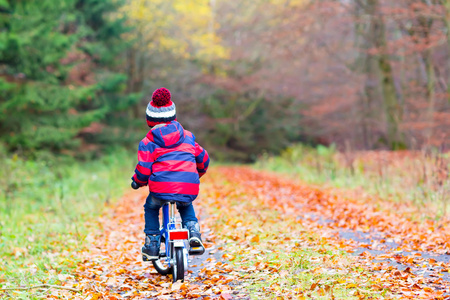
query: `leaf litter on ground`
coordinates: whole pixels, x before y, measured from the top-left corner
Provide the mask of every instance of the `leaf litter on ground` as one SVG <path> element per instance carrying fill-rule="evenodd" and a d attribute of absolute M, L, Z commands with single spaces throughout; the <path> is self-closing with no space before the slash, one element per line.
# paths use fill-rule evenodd
<path fill-rule="evenodd" d="M 300 239 L 312 242 L 313 250 L 317 250 L 317 246 L 325 245 L 351 253 L 364 246 L 371 248 L 377 245 L 363 245 L 357 241 L 341 238 L 340 233 L 343 229 L 365 232 L 376 231 L 378 235 L 383 234 L 386 239 L 392 239 L 398 243 L 398 247 L 385 249 L 384 254 L 377 257 L 366 252 L 361 253 L 358 257 L 348 257 L 352 266 L 363 274 L 352 283 L 346 284 L 347 288 L 364 286 L 368 288 L 367 293 L 360 297 L 375 297 L 374 291 L 378 296 L 389 297 L 435 299 L 450 298 L 449 282 L 442 280 L 442 273 L 448 271 L 449 263 L 422 257 L 423 251 L 430 255 L 448 254 L 450 242 L 450 227 L 448 222 L 416 222 L 402 216 L 401 211 L 390 211 L 378 203 L 364 202 L 346 197 L 334 191 L 326 190 L 297 182 L 291 179 L 282 178 L 276 175 L 242 167 L 240 168 L 221 168 L 220 175 L 229 184 L 217 184 L 213 190 L 221 190 L 223 200 L 219 203 L 229 203 L 231 198 L 235 198 L 234 206 L 251 202 L 255 203 L 253 211 L 248 205 L 252 215 L 260 215 L 263 209 L 275 210 L 280 214 L 279 223 L 292 216 L 296 224 L 293 228 L 298 230 L 301 226 L 306 234 Z M 405 262 L 410 267 L 400 270 L 385 261 Z M 262 228 L 268 228 L 267 220 L 258 216 Z M 278 232 L 285 236 L 290 228 L 284 225 Z M 278 237 L 273 243 L 289 244 Z M 312 246 L 305 243 L 301 246 L 303 251 Z M 409 251 L 414 253 L 413 257 L 401 255 Z M 287 253 L 292 256 L 294 252 L 287 247 Z M 425 270 L 431 271 L 430 276 L 424 276 Z M 308 272 L 314 273 L 314 268 L 309 267 Z M 330 268 L 334 272 L 338 270 L 336 266 Z M 319 248 L 318 252 L 322 254 L 324 250 Z M 358 290 L 359 295 L 364 291 Z M 295 234 L 301 237 L 301 233 Z M 343 297 L 347 298 L 350 294 Z"/>
<path fill-rule="evenodd" d="M 143 262 L 140 252 L 144 239 L 143 226 L 144 228 L 143 206 L 147 194 L 143 189 L 138 192 L 131 192 L 125 195 L 112 212 L 99 220 L 99 230 L 88 236 L 90 246 L 84 251 L 77 254 L 82 258 L 82 262 L 75 271 L 75 280 L 66 280 L 65 285 L 82 290 L 79 294 L 70 294 L 65 291 L 54 291 L 48 296 L 52 298 L 65 297 L 69 299 L 77 298 L 88 299 L 188 299 L 192 298 L 213 299 L 249 298 L 244 294 L 239 295 L 229 284 L 238 278 L 233 275 L 233 269 L 226 263 L 216 259 L 212 252 L 204 261 L 196 262 L 201 269 L 197 272 L 189 271 L 185 281 L 173 283 L 171 277 L 159 275 L 149 262 Z M 207 251 L 214 249 L 215 237 L 208 228 L 208 217 L 203 217 L 203 209 L 200 205 L 196 211 L 201 220 L 204 233 L 203 238 Z"/>
<path fill-rule="evenodd" d="M 431 260 L 425 262 L 417 255 L 412 258 L 402 256 L 399 251 L 427 251 L 437 253 L 447 253 L 450 233 L 448 224 L 422 223 L 414 222 L 402 217 L 401 212 L 391 212 L 373 204 L 347 198 L 325 190 L 280 177 L 275 174 L 256 171 L 246 167 L 213 167 L 202 185 L 200 197 L 194 202 L 201 224 L 205 246 L 212 251 L 210 258 L 204 261 L 199 272 L 189 274 L 185 282 L 172 283 L 171 278 L 159 275 L 150 264 L 141 261 L 140 249 L 143 241 L 143 205 L 146 195 L 145 191 L 127 193 L 113 211 L 98 221 L 99 229 L 88 237 L 90 246 L 87 250 L 76 254 L 83 260 L 75 271 L 73 280 L 67 279 L 61 284 L 83 291 L 77 294 L 62 290 L 50 290 L 47 298 L 120 299 L 187 299 L 191 298 L 212 299 L 369 299 L 384 298 L 425 299 L 445 299 L 450 292 L 448 284 L 436 273 L 434 277 L 426 277 L 411 270 L 418 267 L 439 266 L 441 272 L 449 270 L 449 264 Z M 374 229 L 399 243 L 399 247 L 376 257 L 365 251 L 357 256 L 347 255 L 362 247 L 360 243 L 340 237 L 339 232 L 342 228 L 366 232 Z M 402 271 L 386 263 L 389 259 L 412 265 Z M 224 255 L 218 261 L 213 255 L 217 250 Z"/>

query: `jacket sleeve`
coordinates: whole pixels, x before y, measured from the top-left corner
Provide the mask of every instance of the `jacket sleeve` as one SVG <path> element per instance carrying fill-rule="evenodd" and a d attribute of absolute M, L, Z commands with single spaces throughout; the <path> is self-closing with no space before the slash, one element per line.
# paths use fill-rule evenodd
<path fill-rule="evenodd" d="M 195 153 L 197 170 L 199 174 L 199 177 L 202 177 L 206 172 L 208 168 L 210 160 L 207 151 L 200 146 L 196 141 L 195 143 Z"/>
<path fill-rule="evenodd" d="M 154 161 L 152 153 L 147 145 L 142 141 L 141 141 L 139 145 L 138 154 L 138 163 L 135 169 L 135 173 L 132 178 L 138 185 L 143 186 L 148 185 L 148 181 L 152 171 L 152 165 Z"/>

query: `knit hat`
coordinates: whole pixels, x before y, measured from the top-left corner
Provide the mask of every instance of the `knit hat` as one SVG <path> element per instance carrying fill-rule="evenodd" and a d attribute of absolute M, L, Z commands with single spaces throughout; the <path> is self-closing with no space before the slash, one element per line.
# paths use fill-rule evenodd
<path fill-rule="evenodd" d="M 169 90 L 163 87 L 161 87 L 153 92 L 152 99 L 149 103 L 147 107 L 146 113 L 146 117 L 148 126 L 153 127 L 158 124 L 164 123 L 168 123 L 176 119 L 176 108 L 175 104 L 171 100 L 171 94 Z"/>

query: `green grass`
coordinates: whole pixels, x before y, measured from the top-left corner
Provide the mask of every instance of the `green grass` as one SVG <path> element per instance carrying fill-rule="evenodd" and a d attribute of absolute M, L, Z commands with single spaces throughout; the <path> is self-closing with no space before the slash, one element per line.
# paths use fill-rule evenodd
<path fill-rule="evenodd" d="M 375 292 L 372 288 L 373 282 L 367 272 L 360 268 L 353 266 L 348 254 L 328 244 L 328 241 L 314 234 L 304 231 L 298 223 L 289 218 L 285 218 L 275 211 L 262 209 L 259 216 L 246 216 L 246 222 L 251 222 L 252 225 L 244 228 L 247 241 L 252 237 L 258 236 L 258 240 L 250 243 L 246 249 L 230 241 L 227 245 L 227 249 L 239 249 L 235 257 L 230 263 L 238 270 L 243 270 L 245 281 L 244 286 L 249 292 L 251 299 L 288 299 L 292 297 L 296 299 L 359 299 L 359 295 L 373 296 Z M 234 235 L 230 240 L 236 240 Z"/>
<path fill-rule="evenodd" d="M 450 168 L 450 162 L 448 154 L 415 152 L 388 152 L 385 159 L 374 159 L 375 152 L 339 152 L 333 147 L 320 146 L 316 148 L 300 145 L 296 145 L 287 149 L 279 156 L 264 156 L 253 166 L 258 169 L 263 169 L 293 175 L 304 182 L 309 183 L 349 189 L 363 189 L 366 193 L 377 196 L 385 200 L 400 202 L 409 202 L 416 206 L 422 217 L 440 218 L 450 212 L 450 176 L 448 172 Z"/>
<path fill-rule="evenodd" d="M 118 150 L 113 154 L 106 155 L 94 161 L 84 162 L 77 162 L 69 158 L 55 158 L 49 157 L 32 161 L 23 159 L 16 156 L 9 157 L 0 153 L 0 236 L 0 286 L 29 286 L 41 283 L 57 284 L 66 279 L 71 268 L 75 267 L 78 261 L 75 252 L 83 247 L 86 236 L 95 226 L 95 219 L 128 188 L 134 165 L 135 155 L 122 150 Z M 30 292 L 18 292 L 13 296 L 17 299 L 39 298 L 39 290 Z"/>
<path fill-rule="evenodd" d="M 386 291 L 379 287 L 375 288 L 370 273 L 357 266 L 351 256 L 332 244 L 327 239 L 308 231 L 292 216 L 282 214 L 273 207 L 267 207 L 261 203 L 257 197 L 253 197 L 237 188 L 232 187 L 230 182 L 216 178 L 222 187 L 221 192 L 225 195 L 218 206 L 214 199 L 217 195 L 216 191 L 204 186 L 203 201 L 212 201 L 204 206 L 207 214 L 215 216 L 215 220 L 210 225 L 213 232 L 220 232 L 220 238 L 224 245 L 218 249 L 225 251 L 224 258 L 228 260 L 232 268 L 239 274 L 235 283 L 246 290 L 251 299 L 359 299 L 360 294 L 376 298 Z"/>

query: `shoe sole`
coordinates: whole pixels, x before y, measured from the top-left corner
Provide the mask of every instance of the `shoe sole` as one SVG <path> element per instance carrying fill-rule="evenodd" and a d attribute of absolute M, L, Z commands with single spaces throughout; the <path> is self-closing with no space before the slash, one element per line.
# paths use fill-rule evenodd
<path fill-rule="evenodd" d="M 200 239 L 196 237 L 191 237 L 193 238 L 189 239 L 189 243 L 190 247 L 201 247 L 205 248 L 204 247 Z"/>
<path fill-rule="evenodd" d="M 195 237 L 193 237 L 189 240 L 189 244 L 190 248 L 188 253 L 190 254 L 188 255 L 200 255 L 204 254 L 205 250 L 204 246 L 199 238 Z"/>
<path fill-rule="evenodd" d="M 159 257 L 157 256 L 151 256 L 147 254 L 142 252 L 143 261 L 153 261 L 159 259 Z"/>
<path fill-rule="evenodd" d="M 205 248 L 203 247 L 190 247 L 189 252 L 188 250 L 189 255 L 197 256 L 195 255 L 201 255 L 205 253 Z"/>

